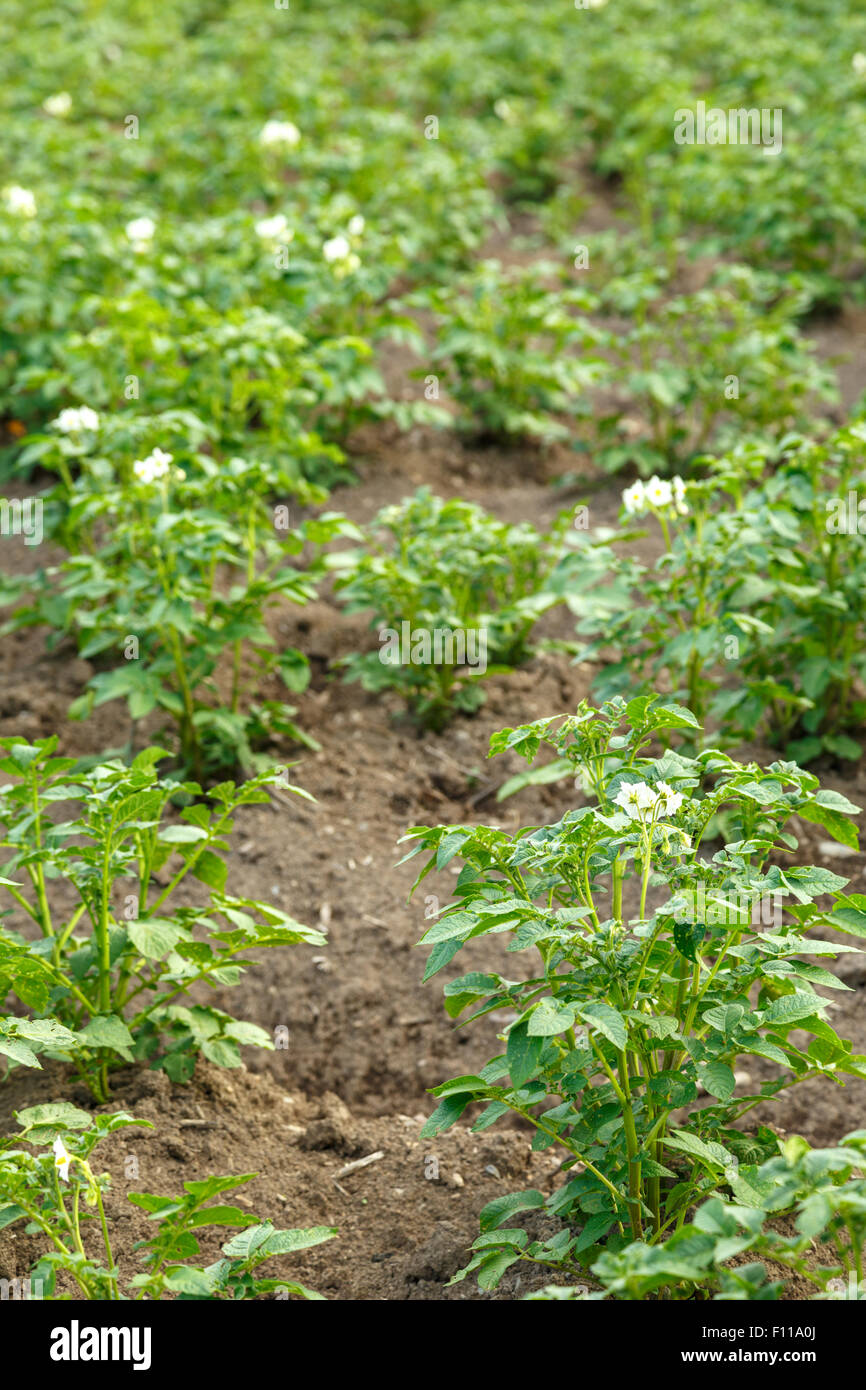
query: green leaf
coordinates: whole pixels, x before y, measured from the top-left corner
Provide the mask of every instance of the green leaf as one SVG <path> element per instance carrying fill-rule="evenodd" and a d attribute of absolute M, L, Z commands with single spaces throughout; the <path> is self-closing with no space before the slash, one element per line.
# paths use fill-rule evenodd
<path fill-rule="evenodd" d="M 725 1103 L 733 1096 L 736 1084 L 733 1072 L 727 1064 L 719 1061 L 713 1061 L 704 1066 L 698 1064 L 697 1073 L 698 1079 L 708 1093 Z"/>
<path fill-rule="evenodd" d="M 764 1024 L 781 1025 L 787 1026 L 814 1015 L 820 1016 L 821 1012 L 826 1006 L 826 1002 L 818 996 L 797 991 L 792 994 L 784 995 L 770 1003 L 764 1012 Z"/>
<path fill-rule="evenodd" d="M 725 1168 L 733 1163 L 733 1155 L 721 1145 L 715 1142 L 707 1143 L 695 1135 L 683 1130 L 677 1130 L 672 1135 L 662 1137 L 661 1142 L 668 1147 L 678 1150 L 699 1159 L 708 1165 Z"/>
<path fill-rule="evenodd" d="M 227 878 L 227 866 L 223 859 L 208 848 L 199 853 L 190 871 L 194 877 L 219 892 L 224 892 Z"/>
<path fill-rule="evenodd" d="M 477 924 L 477 919 L 475 915 L 462 909 L 439 918 L 428 930 L 423 937 L 421 944 L 428 945 L 438 944 L 458 938 L 462 941 Z"/>
<path fill-rule="evenodd" d="M 506 1050 L 506 1056 L 513 1085 L 518 1089 L 525 1085 L 535 1074 L 543 1044 L 543 1038 L 529 1035 L 529 1020 L 523 1019 L 512 1027 L 508 1035 Z"/>
<path fill-rule="evenodd" d="M 458 852 L 467 839 L 471 838 L 470 834 L 462 828 L 444 836 L 438 846 L 436 856 L 436 866 L 437 870 L 444 868 Z"/>
<path fill-rule="evenodd" d="M 502 1250 L 496 1252 L 482 1262 L 476 1273 L 479 1288 L 486 1290 L 492 1290 L 496 1288 L 509 1267 L 518 1261 L 522 1257 L 510 1250 Z"/>
<path fill-rule="evenodd" d="M 15 1205 L 11 1205 L 4 1208 L 0 1209 L 0 1229 L 1 1229 L 28 1214 L 23 1209 Z"/>
<path fill-rule="evenodd" d="M 652 707 L 646 712 L 644 728 L 651 730 L 685 727 L 699 729 L 701 725 L 695 715 L 687 708 L 676 703 L 671 703 L 666 705 Z"/>
<path fill-rule="evenodd" d="M 830 806 L 822 804 L 817 797 L 798 809 L 798 814 L 803 820 L 823 826 L 835 840 L 855 850 L 859 849 L 858 829 L 840 811 Z"/>
<path fill-rule="evenodd" d="M 649 1083 L 650 1094 L 661 1098 L 670 1108 L 676 1108 L 689 1103 L 697 1097 L 697 1090 L 694 1080 L 678 1071 L 666 1070 L 651 1076 Z"/>
<path fill-rule="evenodd" d="M 463 943 L 462 939 L 455 937 L 455 938 L 443 941 L 435 945 L 428 959 L 422 979 L 425 983 L 447 965 L 462 947 Z"/>
<path fill-rule="evenodd" d="M 246 1184 L 257 1177 L 259 1173 L 253 1172 L 244 1174 L 213 1176 L 200 1180 L 188 1180 L 183 1183 L 184 1190 L 200 1204 L 221 1193 Z"/>
<path fill-rule="evenodd" d="M 744 1016 L 745 1010 L 741 1004 L 732 1003 L 725 1005 L 719 1005 L 704 1011 L 702 1016 L 704 1021 L 726 1036 L 731 1035 Z"/>
<path fill-rule="evenodd" d="M 41 1065 L 35 1052 L 22 1039 L 0 1036 L 0 1053 L 8 1057 L 19 1064 L 40 1069 Z"/>
<path fill-rule="evenodd" d="M 674 926 L 673 934 L 675 946 L 680 955 L 695 963 L 697 949 L 706 934 L 706 926 L 702 923 L 678 922 Z"/>
<path fill-rule="evenodd" d="M 32 1142 L 46 1142 L 69 1130 L 84 1130 L 90 1128 L 93 1116 L 68 1102 L 52 1102 L 31 1107 L 16 1113 L 16 1119 L 23 1129 L 39 1132 L 39 1137 L 31 1136 Z"/>
<path fill-rule="evenodd" d="M 496 1230 L 509 1218 L 523 1211 L 544 1208 L 546 1199 L 541 1192 L 535 1189 L 528 1189 L 523 1191 L 509 1194 L 495 1199 L 483 1207 L 480 1216 L 480 1230 L 485 1232 Z"/>
<path fill-rule="evenodd" d="M 749 1040 L 748 1048 L 743 1050 L 743 1055 L 755 1055 L 766 1058 L 788 1068 L 790 1064 L 788 1057 L 777 1045 L 764 1039 Z"/>
<path fill-rule="evenodd" d="M 579 1007 L 577 1011 L 580 1017 L 591 1026 L 599 1031 L 619 1050 L 625 1049 L 627 1042 L 627 1031 L 625 1021 L 620 1013 L 603 1002 L 598 1002 Z"/>
<path fill-rule="evenodd" d="M 292 1253 L 313 1247 L 333 1239 L 338 1233 L 337 1227 L 321 1227 L 274 1231 L 260 1248 L 259 1253 L 264 1253 L 269 1256 L 286 1253 Z"/>
<path fill-rule="evenodd" d="M 183 929 L 167 919 L 151 918 L 130 921 L 127 928 L 128 938 L 142 956 L 152 960 L 162 960 L 187 934 Z"/>
<path fill-rule="evenodd" d="M 269 1222 L 254 1225 L 241 1232 L 222 1246 L 223 1253 L 233 1258 L 239 1258 L 246 1259 L 260 1247 L 274 1232 L 273 1225 Z"/>
<path fill-rule="evenodd" d="M 460 1094 L 466 1092 L 474 1094 L 475 1092 L 488 1090 L 488 1086 L 482 1077 L 474 1074 L 467 1074 L 444 1083 L 433 1089 L 432 1094 L 438 1098 L 443 1096 Z"/>
<path fill-rule="evenodd" d="M 238 1044 L 232 1038 L 219 1038 L 217 1039 L 206 1039 L 201 1044 L 201 1051 L 203 1056 L 217 1066 L 228 1068 L 239 1068 L 242 1064 Z"/>
<path fill-rule="evenodd" d="M 132 1048 L 134 1041 L 125 1023 L 115 1014 L 95 1016 L 77 1035 L 80 1041 L 92 1048 L 103 1048 L 118 1052 L 125 1060 L 133 1062 Z"/>
<path fill-rule="evenodd" d="M 568 1003 L 561 1003 L 553 998 L 545 998 L 535 1007 L 528 1021 L 528 1032 L 529 1036 L 548 1037 L 561 1033 L 573 1026 L 576 1012 L 576 1005 Z"/>
<path fill-rule="evenodd" d="M 829 923 L 842 933 L 861 938 L 866 938 L 866 912 L 858 908 L 847 906 L 837 906 L 830 915 Z"/>
<path fill-rule="evenodd" d="M 173 1292 L 186 1294 L 196 1298 L 209 1299 L 217 1286 L 217 1281 L 215 1275 L 199 1268 L 184 1266 L 175 1266 L 167 1268 L 163 1276 L 166 1287 Z"/>
<path fill-rule="evenodd" d="M 215 1205 L 195 1213 L 187 1224 L 190 1229 L 196 1229 L 210 1225 L 233 1226 L 244 1227 L 254 1223 L 256 1218 L 234 1206 L 228 1205 Z"/>
<path fill-rule="evenodd" d="M 563 779 L 574 772 L 569 758 L 560 757 L 540 767 L 516 774 L 505 781 L 498 791 L 496 797 L 497 802 L 504 800 L 528 786 L 546 785 Z"/>
<path fill-rule="evenodd" d="M 25 772 L 33 763 L 39 759 L 41 750 L 37 747 L 19 743 L 12 746 L 9 750 L 9 754 L 16 766 L 21 772 Z"/>
<path fill-rule="evenodd" d="M 420 1133 L 420 1138 L 431 1138 L 449 1128 L 459 1119 L 472 1098 L 470 1093 L 461 1093 L 456 1095 L 446 1096 L 440 1103 L 425 1123 Z"/>
<path fill-rule="evenodd" d="M 184 824 L 169 825 L 161 830 L 158 836 L 159 842 L 172 844 L 187 843 L 192 843 L 208 838 L 207 830 L 199 826 Z"/>
<path fill-rule="evenodd" d="M 834 735 L 827 735 L 823 739 L 824 747 L 837 756 L 850 761 L 858 761 L 862 754 L 862 746 L 853 739 L 844 734 Z"/>

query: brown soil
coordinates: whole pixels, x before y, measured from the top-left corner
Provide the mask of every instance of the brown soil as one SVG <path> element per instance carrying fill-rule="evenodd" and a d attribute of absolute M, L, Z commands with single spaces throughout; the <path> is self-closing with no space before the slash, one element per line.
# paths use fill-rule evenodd
<path fill-rule="evenodd" d="M 126 1193 L 146 1191 L 166 1195 L 182 1191 L 182 1182 L 219 1174 L 258 1172 L 258 1177 L 227 1198 L 256 1216 L 271 1218 L 277 1227 L 336 1226 L 340 1236 L 327 1244 L 268 1267 L 266 1273 L 283 1273 L 332 1299 L 374 1301 L 486 1298 L 513 1299 L 543 1280 L 512 1272 L 495 1295 L 481 1294 L 470 1279 L 448 1289 L 442 1287 L 466 1262 L 466 1249 L 478 1233 L 478 1212 L 492 1198 L 530 1185 L 549 1191 L 560 1160 L 530 1153 L 528 1137 L 511 1132 L 473 1136 L 463 1126 L 425 1145 L 417 1139 L 423 1115 L 396 1113 L 386 1118 L 355 1117 L 333 1093 L 313 1101 L 265 1076 L 225 1071 L 201 1063 L 192 1084 L 174 1087 L 162 1073 L 135 1070 L 116 1078 L 111 1109 L 124 1109 L 152 1123 L 154 1129 L 130 1128 L 106 1140 L 93 1158 L 94 1171 L 111 1173 L 112 1184 L 106 1204 L 115 1259 L 125 1279 L 141 1269 L 133 1244 L 154 1234 L 145 1214 L 126 1200 Z M 63 1097 L 87 1108 L 93 1104 L 86 1091 L 54 1072 L 23 1077 L 20 1072 L 0 1094 L 0 1132 L 13 1128 L 12 1109 Z M 41 1251 L 40 1241 L 17 1227 L 4 1230 L 0 1250 L 0 1278 L 22 1278 Z M 233 1233 L 215 1229 L 200 1233 L 205 1263 L 219 1257 L 219 1244 Z M 340 1178 L 340 1170 L 355 1159 L 380 1154 L 374 1162 Z"/>

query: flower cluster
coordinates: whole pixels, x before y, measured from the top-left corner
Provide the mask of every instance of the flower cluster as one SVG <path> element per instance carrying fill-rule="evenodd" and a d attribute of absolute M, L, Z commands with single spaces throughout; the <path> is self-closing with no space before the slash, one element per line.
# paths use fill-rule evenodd
<path fill-rule="evenodd" d="M 63 409 L 51 425 L 60 432 L 66 434 L 76 434 L 85 431 L 96 431 L 99 427 L 99 415 L 92 408 L 85 406 L 77 408 L 70 407 Z"/>
<path fill-rule="evenodd" d="M 35 218 L 37 214 L 37 207 L 34 194 L 30 190 L 17 185 L 10 185 L 3 188 L 1 196 L 8 211 L 14 215 L 25 218 Z"/>
<path fill-rule="evenodd" d="M 659 510 L 672 507 L 681 515 L 687 514 L 688 510 L 685 500 L 686 484 L 679 475 L 670 480 L 662 479 L 654 475 L 645 485 L 640 479 L 622 493 L 622 500 L 627 514 L 637 516 L 649 509 Z"/>
<path fill-rule="evenodd" d="M 134 252 L 143 253 L 150 248 L 156 229 L 154 221 L 150 217 L 144 216 L 132 220 L 126 226 L 126 235 L 132 246 Z"/>
<path fill-rule="evenodd" d="M 648 812 L 657 820 L 667 816 L 672 816 L 678 811 L 684 800 L 683 794 L 676 791 L 664 780 L 652 786 L 644 782 L 634 783 L 622 786 L 614 798 L 615 803 L 622 808 L 631 819 L 643 820 Z"/>
<path fill-rule="evenodd" d="M 281 146 L 294 147 L 299 144 L 301 137 L 300 132 L 295 124 L 290 121 L 271 119 L 264 124 L 259 136 L 259 142 L 266 146 Z"/>
<path fill-rule="evenodd" d="M 72 106 L 72 99 L 69 93 L 65 91 L 61 91 L 46 98 L 42 104 L 42 110 L 47 114 L 53 117 L 63 118 L 69 114 Z"/>
<path fill-rule="evenodd" d="M 133 465 L 133 473 L 140 482 L 150 484 L 166 476 L 173 460 L 173 455 L 164 452 L 156 447 L 145 460 L 136 460 Z"/>
<path fill-rule="evenodd" d="M 294 238 L 294 231 L 290 228 L 288 220 L 284 214 L 280 213 L 271 217 L 262 219 L 255 224 L 256 234 L 264 241 L 274 246 L 286 244 Z"/>
<path fill-rule="evenodd" d="M 365 219 L 361 214 L 357 214 L 349 220 L 347 228 L 348 235 L 337 235 L 324 242 L 322 252 L 325 261 L 333 267 L 335 275 L 340 278 L 358 269 L 361 263 L 358 255 L 352 248 L 351 238 L 358 239 L 363 233 L 365 226 Z"/>

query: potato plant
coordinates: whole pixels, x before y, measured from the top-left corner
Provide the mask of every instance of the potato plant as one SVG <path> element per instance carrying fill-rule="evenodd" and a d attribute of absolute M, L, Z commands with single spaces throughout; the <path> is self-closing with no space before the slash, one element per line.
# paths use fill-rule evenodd
<path fill-rule="evenodd" d="M 281 1230 L 237 1206 L 213 1200 L 253 1180 L 255 1173 L 184 1182 L 184 1192 L 174 1197 L 135 1191 L 127 1198 L 156 1225 L 153 1238 L 139 1243 L 141 1271 L 120 1270 L 115 1262 L 103 1197 L 110 1184 L 109 1174 L 94 1172 L 93 1151 L 107 1138 L 131 1126 L 154 1127 L 122 1111 L 93 1115 L 65 1101 L 25 1108 L 16 1115 L 20 1132 L 0 1142 L 0 1229 L 27 1220 L 27 1233 L 44 1235 L 53 1247 L 35 1263 L 28 1280 L 41 1298 L 70 1298 L 70 1293 L 61 1292 L 64 1280 L 72 1283 L 78 1299 L 106 1301 L 175 1298 L 179 1300 L 246 1300 L 269 1295 L 322 1301 L 322 1296 L 302 1285 L 260 1268 L 266 1261 L 315 1246 L 336 1236 L 335 1227 Z M 222 1258 L 206 1266 L 190 1262 L 190 1257 L 200 1255 L 197 1233 L 208 1227 L 234 1228 L 236 1233 L 222 1245 Z"/>
<path fill-rule="evenodd" d="M 392 688 L 400 691 L 422 724 L 439 731 L 456 711 L 476 710 L 484 697 L 478 684 L 485 676 L 524 662 L 531 653 L 530 636 L 537 618 L 558 599 L 545 589 L 545 578 L 552 571 L 563 548 L 562 535 L 568 517 L 565 513 L 546 537 L 527 524 L 510 525 L 497 521 L 478 506 L 456 499 L 444 501 L 423 488 L 403 503 L 382 509 L 365 535 L 364 549 L 335 553 L 330 562 L 341 571 L 336 588 L 348 612 L 371 611 L 381 645 L 377 652 L 353 654 L 346 662 L 348 680 L 360 680 L 366 689 L 376 691 Z"/>
<path fill-rule="evenodd" d="M 482 1069 L 435 1087 L 438 1106 L 422 1131 L 428 1138 L 454 1125 L 470 1105 L 484 1104 L 472 1127 L 480 1132 L 510 1112 L 534 1128 L 534 1149 L 559 1146 L 565 1179 L 551 1199 L 503 1199 L 502 1216 L 544 1205 L 564 1226 L 533 1258 L 574 1259 L 607 1243 L 616 1252 L 630 1239 L 655 1244 L 682 1227 L 696 1201 L 735 1183 L 737 1164 L 765 1157 L 766 1138 L 744 1136 L 738 1122 L 757 1105 L 816 1075 L 833 1084 L 866 1077 L 866 1062 L 827 1022 L 828 1001 L 815 987 L 847 988 L 825 965 L 866 935 L 866 897 L 843 894 L 847 880 L 826 869 L 784 862 L 798 844 L 786 826 L 796 813 L 819 819 L 833 836 L 846 841 L 855 807 L 792 763 L 742 764 L 713 749 L 691 758 L 669 751 L 657 758 L 644 752 L 659 731 L 696 724 L 688 709 L 644 695 L 494 734 L 490 753 L 515 752 L 531 762 L 544 745 L 567 761 L 585 796 L 556 823 L 508 833 L 488 826 L 415 827 L 408 832 L 409 855 L 429 854 L 417 881 L 461 857 L 454 901 L 444 906 L 422 940 L 430 950 L 426 979 L 447 967 L 465 943 L 492 933 L 506 935 L 515 971 L 472 970 L 444 986 L 448 1016 L 506 1016 L 505 1049 Z M 491 1288 L 528 1243 L 524 1232 L 485 1238 L 472 1264 Z M 743 1092 L 734 1073 L 740 1057 L 773 1063 L 772 1076 Z M 726 840 L 710 855 L 709 840 L 723 815 Z"/>
<path fill-rule="evenodd" d="M 180 767 L 197 778 L 212 779 L 239 768 L 248 773 L 263 765 L 263 750 L 276 736 L 316 748 L 316 740 L 293 721 L 294 708 L 280 699 L 255 699 L 264 680 L 277 679 L 286 692 L 301 692 L 310 680 L 307 658 L 294 647 L 279 651 L 264 621 L 266 611 L 280 598 L 302 606 L 315 596 L 322 565 L 296 569 L 286 558 L 340 534 L 358 536 L 357 528 L 331 512 L 298 528 L 289 526 L 289 504 L 268 507 L 267 494 L 284 479 L 279 470 L 235 457 L 222 466 L 204 455 L 194 457 L 188 473 L 158 446 L 145 458 L 113 469 L 100 458 L 82 461 L 78 478 L 62 481 L 48 497 L 47 506 L 59 513 L 58 536 L 78 536 L 80 548 L 56 567 L 40 572 L 35 587 L 28 576 L 7 586 L 10 597 L 25 592 L 32 600 L 18 607 L 8 627 L 46 626 L 50 645 L 72 636 L 81 656 L 101 666 L 70 710 L 71 718 L 83 718 L 107 700 L 125 699 L 132 724 L 128 747 L 133 752 L 137 723 L 156 710 L 169 717 L 176 730 Z M 68 471 L 68 456 L 57 456 Z"/>
<path fill-rule="evenodd" d="M 22 913 L 27 932 L 6 924 L 0 929 L 0 992 L 13 995 L 28 1014 L 7 1014 L 0 1022 L 0 1052 L 14 1065 L 40 1067 L 38 1053 L 72 1064 L 99 1101 L 107 1099 L 110 1070 L 138 1058 L 162 1069 L 176 1082 L 190 1079 L 198 1054 L 221 1067 L 241 1066 L 240 1046 L 273 1047 L 266 1030 L 189 997 L 195 986 L 222 988 L 236 984 L 248 964 L 245 951 L 301 943 L 326 945 L 322 932 L 302 925 L 279 908 L 229 892 L 226 856 L 237 808 L 269 802 L 267 787 L 279 783 L 300 796 L 310 795 L 286 783 L 283 771 L 264 772 L 238 786 L 229 781 L 212 787 L 206 803 L 199 784 L 159 776 L 155 767 L 166 751 L 155 747 L 140 753 L 130 767 L 115 759 L 81 771 L 74 759 L 55 757 L 57 737 L 32 744 L 9 738 L 0 740 L 0 770 L 15 779 L 0 791 L 0 841 L 6 853 L 0 887 L 10 909 Z M 204 891 L 201 905 L 181 905 L 174 896 L 184 880 L 196 880 Z M 180 815 L 168 818 L 175 803 Z"/>
<path fill-rule="evenodd" d="M 579 617 L 578 632 L 591 639 L 578 647 L 577 660 L 609 658 L 595 678 L 597 696 L 649 690 L 666 678 L 674 697 L 683 701 L 725 741 L 766 737 L 787 756 L 807 764 L 823 754 L 850 760 L 860 757 L 866 674 L 862 658 L 864 631 L 864 545 L 858 501 L 864 482 L 864 426 L 856 421 L 822 442 L 792 435 L 782 440 L 778 451 L 742 445 L 721 459 L 705 460 L 706 478 L 682 483 L 679 498 L 665 479 L 635 484 L 623 492 L 623 517 L 629 528 L 615 535 L 577 538 L 577 549 L 562 564 L 554 585 Z M 631 554 L 635 522 L 647 516 L 662 535 L 663 553 L 653 566 Z"/>

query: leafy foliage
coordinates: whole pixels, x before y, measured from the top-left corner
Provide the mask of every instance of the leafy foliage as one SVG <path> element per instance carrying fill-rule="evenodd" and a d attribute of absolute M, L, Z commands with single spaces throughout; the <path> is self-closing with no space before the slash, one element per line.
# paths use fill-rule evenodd
<path fill-rule="evenodd" d="M 374 610 L 373 625 L 388 644 L 375 653 L 355 654 L 347 660 L 348 679 L 360 679 L 368 690 L 397 688 L 424 724 L 439 730 L 455 710 L 476 710 L 483 697 L 477 682 L 485 675 L 526 661 L 530 651 L 529 638 L 536 619 L 557 600 L 544 584 L 562 551 L 562 534 L 568 518 L 565 513 L 547 536 L 540 536 L 530 524 L 506 525 L 473 504 L 457 499 L 444 501 L 421 488 L 411 500 L 381 510 L 367 533 L 364 550 L 338 552 L 330 563 L 349 572 L 338 579 L 337 588 L 349 612 Z M 439 657 L 433 642 L 436 633 L 454 635 L 443 641 Z"/>
<path fill-rule="evenodd" d="M 279 783 L 300 795 L 309 795 L 287 784 L 280 770 L 260 774 L 239 787 L 229 781 L 212 788 L 206 805 L 199 784 L 159 778 L 155 767 L 165 750 L 148 749 L 129 767 L 112 760 L 82 771 L 72 759 L 54 757 L 55 738 L 31 744 L 3 738 L 0 770 L 16 779 L 0 792 L 0 841 L 7 852 L 0 889 L 26 916 L 32 930 L 26 935 L 6 924 L 0 930 L 0 995 L 14 994 L 33 1016 L 0 1020 L 0 1051 L 13 1065 L 40 1066 L 37 1053 L 73 1063 L 99 1100 L 106 1099 L 109 1069 L 138 1057 L 148 1059 L 176 1081 L 189 1080 L 198 1054 L 221 1066 L 240 1067 L 242 1045 L 273 1046 L 266 1031 L 207 1005 L 181 1003 L 196 983 L 225 987 L 236 983 L 244 969 L 237 957 L 251 949 L 305 943 L 323 945 L 326 938 L 271 905 L 229 893 L 225 857 L 237 807 L 268 802 L 267 786 Z M 207 892 L 201 906 L 181 906 L 172 898 L 186 879 L 197 880 Z M 180 817 L 168 819 L 173 802 L 180 803 Z M 155 876 L 165 869 L 169 877 L 163 886 Z"/>
<path fill-rule="evenodd" d="M 543 745 L 554 749 L 589 798 L 554 824 L 509 833 L 489 826 L 416 827 L 408 832 L 410 854 L 431 854 L 417 880 L 461 857 L 454 897 L 425 934 L 428 979 L 446 967 L 466 942 L 492 934 L 507 935 L 509 952 L 531 954 L 509 979 L 495 971 L 471 971 L 445 986 L 446 1011 L 452 1017 L 510 1013 L 503 1052 L 478 1071 L 435 1087 L 438 1106 L 422 1131 L 427 1137 L 453 1126 L 470 1104 L 485 1104 L 473 1127 L 481 1131 L 506 1113 L 518 1114 L 535 1128 L 534 1149 L 560 1146 L 566 1180 L 546 1205 L 565 1225 L 555 1249 L 575 1256 L 609 1238 L 617 1250 L 627 1235 L 654 1245 L 683 1223 L 695 1201 L 734 1183 L 743 1137 L 736 1124 L 755 1105 L 813 1076 L 843 1085 L 847 1077 L 866 1078 L 866 1063 L 826 1020 L 831 1006 L 815 986 L 848 987 L 813 959 L 859 949 L 846 939 L 866 934 L 866 898 L 841 895 L 847 881 L 824 868 L 782 865 L 797 843 L 785 826 L 792 816 L 821 807 L 818 779 L 791 763 L 741 764 L 713 749 L 691 758 L 669 751 L 657 759 L 641 753 L 661 730 L 696 725 L 687 708 L 643 696 L 499 732 L 491 739 L 491 755 L 510 750 L 532 762 Z M 495 1283 L 529 1239 L 509 1231 L 510 1255 L 497 1239 L 484 1239 L 472 1265 Z M 774 1063 L 772 1077 L 741 1096 L 734 1069 L 743 1056 Z M 709 857 L 701 848 L 723 815 L 727 841 Z M 841 943 L 814 937 L 817 926 L 841 933 Z M 847 802 L 839 807 L 839 821 L 858 810 Z"/>
<path fill-rule="evenodd" d="M 110 1184 L 109 1174 L 95 1174 L 89 1159 L 104 1138 L 130 1126 L 154 1127 L 121 1111 L 92 1115 L 66 1102 L 34 1106 L 17 1114 L 20 1133 L 0 1143 L 0 1228 L 27 1219 L 26 1233 L 46 1236 L 54 1246 L 34 1265 L 29 1281 L 49 1300 L 70 1298 L 69 1292 L 58 1291 L 57 1279 L 65 1275 L 76 1284 L 81 1298 L 111 1301 L 119 1299 L 244 1300 L 273 1295 L 323 1301 L 322 1295 L 283 1277 L 258 1272 L 265 1261 L 309 1248 L 334 1237 L 334 1227 L 280 1230 L 238 1207 L 213 1200 L 256 1178 L 255 1173 L 184 1182 L 184 1193 L 172 1198 L 149 1193 L 129 1193 L 129 1201 L 145 1212 L 158 1228 L 155 1237 L 138 1244 L 145 1270 L 129 1277 L 115 1265 L 103 1197 Z M 222 1258 L 206 1267 L 189 1261 L 201 1253 L 196 1232 L 212 1226 L 234 1228 L 236 1232 L 222 1247 Z M 91 1240 L 87 1223 L 98 1219 L 101 1238 Z"/>

